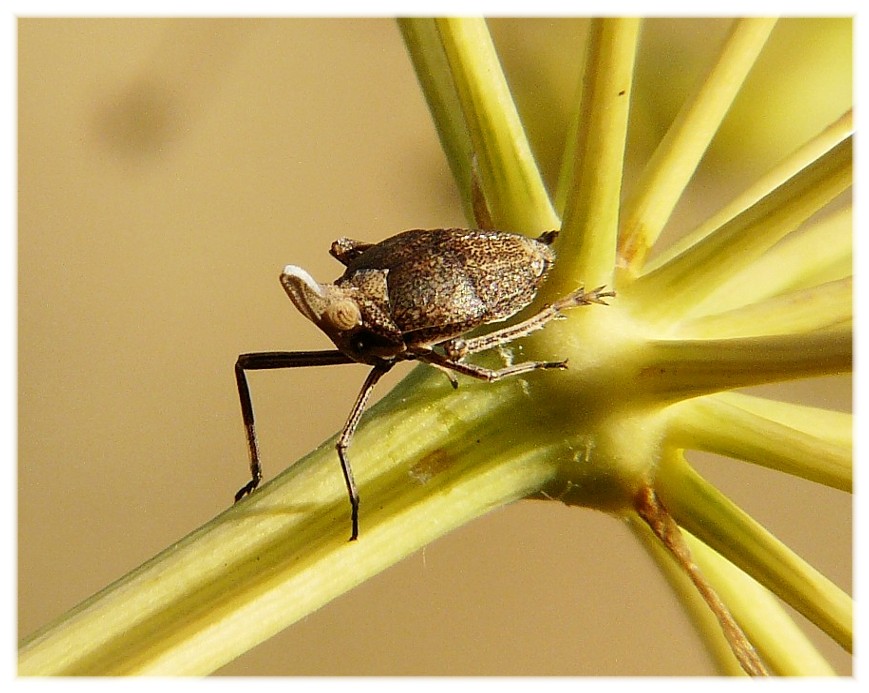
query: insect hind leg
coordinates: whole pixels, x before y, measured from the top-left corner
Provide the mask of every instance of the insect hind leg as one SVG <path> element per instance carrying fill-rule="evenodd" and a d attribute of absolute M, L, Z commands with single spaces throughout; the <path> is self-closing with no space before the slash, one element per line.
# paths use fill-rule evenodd
<path fill-rule="evenodd" d="M 467 355 L 483 351 L 512 342 L 542 328 L 549 322 L 562 316 L 562 311 L 573 307 L 595 303 L 606 305 L 604 298 L 616 296 L 614 291 L 603 291 L 604 285 L 587 293 L 582 287 L 547 306 L 522 322 L 470 339 L 457 338 L 447 341 L 442 345 L 447 356 L 452 361 L 457 361 Z"/>

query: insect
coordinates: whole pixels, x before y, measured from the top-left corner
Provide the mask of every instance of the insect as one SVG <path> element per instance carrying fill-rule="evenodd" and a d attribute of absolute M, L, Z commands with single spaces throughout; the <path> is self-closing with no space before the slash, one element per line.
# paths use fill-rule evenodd
<path fill-rule="evenodd" d="M 481 336 L 465 337 L 472 328 L 509 319 L 532 301 L 556 258 L 551 245 L 558 232 L 546 232 L 536 239 L 499 231 L 456 229 L 409 230 L 374 244 L 343 238 L 332 243 L 330 254 L 345 266 L 345 271 L 334 283 L 320 284 L 298 266 L 286 265 L 279 279 L 296 308 L 330 338 L 338 349 L 319 351 L 246 353 L 237 358 L 235 373 L 249 449 L 251 480 L 235 494 L 236 502 L 255 490 L 263 478 L 246 371 L 341 364 L 357 362 L 372 366 L 335 444 L 351 505 L 351 542 L 359 535 L 359 496 L 347 452 L 365 406 L 378 380 L 399 362 L 413 360 L 427 363 L 444 371 L 457 388 L 456 373 L 490 382 L 540 369 L 565 369 L 566 361 L 525 361 L 494 370 L 463 361 L 466 356 L 511 342 L 538 329 L 570 307 L 598 303 L 615 294 L 600 287 L 588 293 L 581 288 L 547 306 L 523 321 Z"/>

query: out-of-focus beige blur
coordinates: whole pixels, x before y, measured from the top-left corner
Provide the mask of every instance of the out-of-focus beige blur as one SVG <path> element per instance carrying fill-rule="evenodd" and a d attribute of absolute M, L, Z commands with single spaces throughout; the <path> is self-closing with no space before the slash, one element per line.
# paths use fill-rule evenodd
<path fill-rule="evenodd" d="M 25 637 L 222 511 L 248 477 L 246 451 L 232 368 L 241 351 L 330 348 L 328 340 L 292 308 L 276 278 L 285 263 L 299 264 L 322 281 L 337 277 L 341 268 L 327 255 L 330 241 L 342 235 L 375 241 L 407 228 L 464 225 L 460 204 L 397 28 L 390 20 L 107 20 L 29 19 L 19 21 L 19 609 L 18 634 Z M 625 674 L 712 674 L 716 670 L 663 579 L 623 526 L 607 516 L 548 503 L 522 502 L 494 513 L 436 542 L 223 668 L 223 674 Z M 742 98 L 671 227 L 679 234 L 780 156 L 845 111 L 850 77 L 850 22 L 827 22 L 782 23 Z M 703 473 L 833 580 L 851 590 L 850 497 L 736 461 L 697 460 Z M 583 21 L 499 20 L 491 25 L 540 157 L 551 179 L 572 100 L 585 30 Z M 251 379 L 267 480 L 341 427 L 366 370 L 347 366 L 254 374 Z M 728 22 L 659 21 L 648 24 L 638 70 L 630 162 L 641 165 L 695 77 L 703 72 Z M 841 410 L 850 407 L 849 377 L 764 390 Z M 850 659 L 813 629 L 809 630 L 840 672 L 850 673 Z M 783 114 L 812 108 L 815 121 L 783 122 Z M 823 69 L 825 78 L 810 86 L 814 69 Z M 832 88 L 831 70 L 847 86 Z M 336 460 L 335 484 L 343 484 Z"/>

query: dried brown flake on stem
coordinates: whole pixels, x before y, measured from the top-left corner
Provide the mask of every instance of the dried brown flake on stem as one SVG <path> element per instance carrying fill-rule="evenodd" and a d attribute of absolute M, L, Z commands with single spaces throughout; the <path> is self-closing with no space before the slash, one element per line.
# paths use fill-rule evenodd
<path fill-rule="evenodd" d="M 634 508 L 640 518 L 644 521 L 689 577 L 720 623 L 724 635 L 740 665 L 746 673 L 752 676 L 767 676 L 768 672 L 754 648 L 723 602 L 701 572 L 695 562 L 676 522 L 661 502 L 653 488 L 645 486 L 634 497 Z"/>

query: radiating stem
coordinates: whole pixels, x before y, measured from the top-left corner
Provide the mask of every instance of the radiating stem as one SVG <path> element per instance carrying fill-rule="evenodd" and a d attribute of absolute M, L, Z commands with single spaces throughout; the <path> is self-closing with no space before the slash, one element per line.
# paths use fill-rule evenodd
<path fill-rule="evenodd" d="M 637 515 L 633 514 L 626 517 L 629 527 L 642 546 L 661 570 L 681 604 L 691 619 L 707 650 L 717 664 L 721 674 L 728 676 L 747 676 L 736 658 L 721 628 L 720 623 L 701 596 L 685 571 L 672 554 L 652 531 L 648 524 Z M 687 540 L 691 538 L 687 532 L 682 532 Z"/>
<path fill-rule="evenodd" d="M 496 227 L 502 230 L 538 235 L 544 231 L 559 228 L 560 222 L 551 203 L 539 172 L 484 19 L 444 18 L 436 22 L 477 161 L 481 185 Z"/>
<path fill-rule="evenodd" d="M 854 130 L 853 119 L 853 111 L 849 111 L 791 154 L 754 182 L 720 210 L 706 219 L 694 230 L 651 257 L 643 269 L 643 273 L 648 273 L 669 262 L 721 226 L 763 198 L 852 134 Z"/>
<path fill-rule="evenodd" d="M 853 272 L 852 263 L 853 227 L 852 208 L 848 206 L 819 220 L 814 221 L 799 233 L 787 237 L 756 260 L 734 274 L 692 310 L 692 314 L 698 316 L 725 311 L 798 289 L 813 287 L 828 281 L 850 278 Z"/>
<path fill-rule="evenodd" d="M 748 461 L 850 492 L 852 485 L 852 452 L 850 441 L 846 444 L 829 438 L 826 427 L 816 425 L 811 433 L 785 425 L 738 406 L 745 396 L 729 396 L 721 394 L 687 400 L 672 407 L 668 438 L 674 446 L 707 451 Z M 819 417 L 830 412 L 814 409 Z M 844 419 L 851 419 L 848 414 L 839 414 Z"/>
<path fill-rule="evenodd" d="M 773 536 L 691 468 L 679 454 L 665 455 L 656 477 L 655 488 L 679 524 L 764 585 L 826 632 L 849 651 L 852 644 L 852 602 L 848 595 Z"/>
<path fill-rule="evenodd" d="M 811 436 L 821 438 L 837 445 L 850 448 L 853 440 L 853 417 L 851 413 L 782 401 L 735 392 L 722 392 L 715 395 L 716 399 L 745 411 L 797 430 Z"/>
<path fill-rule="evenodd" d="M 625 203 L 619 249 L 620 262 L 626 267 L 635 270 L 642 266 L 647 252 L 658 237 L 694 172 L 758 56 L 775 24 L 776 19 L 750 18 L 735 20 L 731 33 L 722 49 L 717 62 L 688 98 L 643 173 L 631 198 Z"/>
<path fill-rule="evenodd" d="M 852 143 L 849 137 L 780 187 L 657 270 L 642 276 L 631 287 L 631 297 L 646 320 L 665 321 L 678 314 L 685 315 L 737 271 L 748 265 L 851 185 Z"/>
<path fill-rule="evenodd" d="M 712 549 L 689 533 L 682 531 L 692 555 L 703 573 L 730 610 L 773 674 L 784 676 L 834 676 L 835 672 L 775 597 L 767 589 Z"/>
<path fill-rule="evenodd" d="M 636 19 L 600 19 L 593 21 L 590 33 L 587 65 L 584 70 L 585 86 L 582 97 L 582 111 L 572 166 L 567 169 L 565 175 L 572 175 L 572 182 L 568 184 L 561 238 L 558 243 L 559 261 L 545 289 L 547 299 L 554 299 L 580 286 L 593 287 L 612 283 L 617 237 L 622 174 L 631 88 L 639 25 Z"/>
<path fill-rule="evenodd" d="M 840 328 L 824 332 L 724 339 L 680 340 L 656 340 L 648 343 L 646 355 L 641 359 L 636 385 L 657 396 L 672 399 L 680 399 L 716 391 L 798 378 L 850 372 L 852 363 L 852 337 L 850 328 Z"/>
<path fill-rule="evenodd" d="M 715 338 L 744 337 L 791 333 L 805 333 L 850 323 L 852 319 L 852 301 L 853 279 L 850 277 L 772 297 L 768 299 L 719 313 L 704 316 L 679 325 L 676 335 L 686 338 Z"/>
<path fill-rule="evenodd" d="M 450 72 L 447 58 L 435 20 L 431 18 L 401 18 L 398 23 L 423 93 L 425 97 L 444 152 L 464 204 L 466 217 L 472 220 L 471 175 L 474 148 L 467 127 L 455 83 Z"/>

